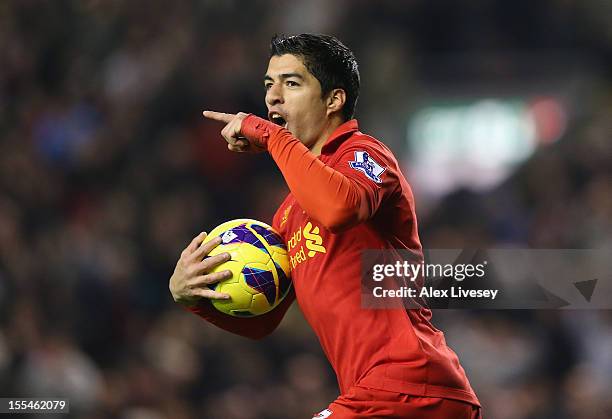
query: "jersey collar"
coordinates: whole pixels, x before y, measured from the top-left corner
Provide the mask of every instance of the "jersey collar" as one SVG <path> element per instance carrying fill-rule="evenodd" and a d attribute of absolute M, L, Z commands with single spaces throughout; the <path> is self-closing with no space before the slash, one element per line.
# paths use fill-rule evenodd
<path fill-rule="evenodd" d="M 337 127 L 332 133 L 323 146 L 321 150 L 321 154 L 329 154 L 333 152 L 337 147 L 340 144 L 354 133 L 358 131 L 358 123 L 356 119 L 352 119 Z"/>

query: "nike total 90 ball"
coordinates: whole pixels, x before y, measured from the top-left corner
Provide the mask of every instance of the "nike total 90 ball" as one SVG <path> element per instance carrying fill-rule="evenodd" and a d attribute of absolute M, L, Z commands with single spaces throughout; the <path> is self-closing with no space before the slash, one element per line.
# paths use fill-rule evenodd
<path fill-rule="evenodd" d="M 205 239 L 203 244 L 218 236 L 222 239 L 221 243 L 209 253 L 208 257 L 227 252 L 231 254 L 231 259 L 215 268 L 212 272 L 228 270 L 232 271 L 232 277 L 219 283 L 210 285 L 211 289 L 231 295 L 231 300 L 211 300 L 214 307 L 221 312 L 237 317 L 251 317 L 267 313 L 276 307 L 287 295 L 292 285 L 290 277 L 290 264 L 286 246 L 279 234 L 270 226 L 260 221 L 248 219 L 238 219 L 223 223 L 211 231 Z"/>

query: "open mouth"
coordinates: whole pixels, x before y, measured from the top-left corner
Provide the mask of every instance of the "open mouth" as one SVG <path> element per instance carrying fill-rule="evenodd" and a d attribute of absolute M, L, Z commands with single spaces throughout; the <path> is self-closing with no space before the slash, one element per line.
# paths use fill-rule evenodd
<path fill-rule="evenodd" d="M 275 124 L 285 128 L 287 128 L 287 122 L 283 116 L 276 112 L 273 112 L 269 114 L 269 120 Z"/>

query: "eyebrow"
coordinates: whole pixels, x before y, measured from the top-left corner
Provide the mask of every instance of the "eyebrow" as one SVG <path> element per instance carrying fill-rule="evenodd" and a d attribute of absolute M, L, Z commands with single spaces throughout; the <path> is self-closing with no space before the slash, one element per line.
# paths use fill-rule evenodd
<path fill-rule="evenodd" d="M 304 80 L 304 78 L 301 74 L 297 73 L 284 73 L 279 75 L 279 78 L 282 80 L 294 77 L 299 79 Z M 264 77 L 264 81 L 273 81 L 274 79 L 270 76 L 266 74 Z"/>

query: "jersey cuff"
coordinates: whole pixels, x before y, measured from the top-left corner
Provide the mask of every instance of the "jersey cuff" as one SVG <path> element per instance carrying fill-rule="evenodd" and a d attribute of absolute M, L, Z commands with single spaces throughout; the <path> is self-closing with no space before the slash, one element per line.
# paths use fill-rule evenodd
<path fill-rule="evenodd" d="M 279 132 L 283 128 L 269 121 L 251 114 L 250 114 L 242 121 L 241 128 L 241 132 L 244 137 L 258 146 L 267 149 L 268 145 L 268 140 Z"/>

